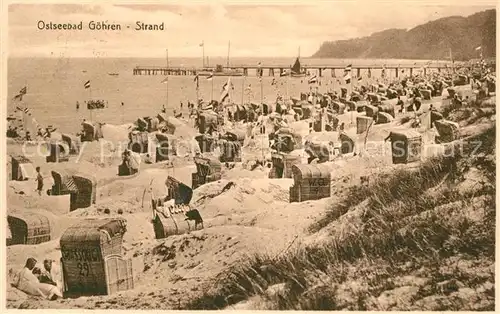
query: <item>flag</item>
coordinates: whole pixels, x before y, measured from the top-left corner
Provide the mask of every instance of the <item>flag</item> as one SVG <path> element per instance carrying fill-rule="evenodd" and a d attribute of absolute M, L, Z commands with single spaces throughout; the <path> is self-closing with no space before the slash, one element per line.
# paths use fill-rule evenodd
<path fill-rule="evenodd" d="M 84 83 L 84 88 L 87 89 L 91 87 L 90 82 L 90 80 L 88 80 L 88 81 Z"/>
<path fill-rule="evenodd" d="M 229 77 L 227 82 L 222 86 L 222 92 L 227 91 L 229 91 L 230 88 L 234 90 L 234 86 L 231 81 Z"/>
<path fill-rule="evenodd" d="M 199 89 L 199 76 L 197 73 L 194 78 L 194 82 L 196 82 L 196 88 Z"/>
<path fill-rule="evenodd" d="M 213 78 L 213 73 L 210 73 L 208 77 L 207 75 L 207 80 L 211 81 Z"/>
<path fill-rule="evenodd" d="M 161 82 L 162 84 L 167 83 L 168 83 L 168 76 L 163 80 Z"/>
<path fill-rule="evenodd" d="M 344 76 L 344 79 L 346 84 L 350 84 L 351 80 L 351 75 L 352 74 L 348 73 Z"/>
<path fill-rule="evenodd" d="M 482 49 L 482 46 L 479 46 L 474 49 L 477 51 Z"/>
<path fill-rule="evenodd" d="M 199 47 L 203 47 L 204 46 L 204 42 L 201 42 L 199 45 Z"/>
<path fill-rule="evenodd" d="M 310 78 L 309 77 L 308 84 L 318 83 L 317 82 L 317 77 L 318 76 L 314 75 Z"/>
<path fill-rule="evenodd" d="M 27 88 L 26 86 L 24 87 L 19 91 L 18 95 L 15 96 L 14 99 L 20 99 L 18 100 L 22 101 L 22 97 L 27 93 Z"/>
<path fill-rule="evenodd" d="M 220 102 L 221 103 L 222 103 L 229 97 L 229 93 L 226 91 L 222 96 Z"/>

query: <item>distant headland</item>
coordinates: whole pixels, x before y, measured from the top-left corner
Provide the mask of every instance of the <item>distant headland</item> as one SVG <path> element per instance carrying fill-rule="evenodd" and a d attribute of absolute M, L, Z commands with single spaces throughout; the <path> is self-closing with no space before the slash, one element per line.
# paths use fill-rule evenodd
<path fill-rule="evenodd" d="M 479 52 L 476 48 L 481 47 L 481 51 L 484 58 L 495 57 L 496 47 L 496 9 L 480 12 L 466 17 L 452 16 L 436 20 L 417 26 L 410 30 L 402 29 L 388 29 L 365 37 L 346 40 L 330 41 L 324 42 L 312 58 L 363 58 L 406 59 L 425 59 L 429 60 L 436 59 L 450 59 L 450 54 L 454 60 L 467 60 L 479 58 Z"/>

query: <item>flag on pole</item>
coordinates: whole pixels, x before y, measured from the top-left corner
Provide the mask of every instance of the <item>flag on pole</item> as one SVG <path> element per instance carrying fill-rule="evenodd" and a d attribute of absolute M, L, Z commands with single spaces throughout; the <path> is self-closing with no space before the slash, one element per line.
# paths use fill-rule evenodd
<path fill-rule="evenodd" d="M 230 77 L 229 77 L 227 82 L 222 86 L 222 92 L 227 91 L 229 91 L 229 89 L 233 89 L 234 91 L 234 86 L 232 82 L 231 81 Z"/>
<path fill-rule="evenodd" d="M 22 97 L 27 93 L 27 88 L 26 86 L 22 88 L 19 92 L 13 99 L 20 99 L 18 100 L 22 101 Z"/>
<path fill-rule="evenodd" d="M 213 73 L 211 73 L 207 76 L 207 80 L 210 81 L 213 79 Z"/>
<path fill-rule="evenodd" d="M 167 83 L 168 83 L 168 76 L 163 80 L 161 82 L 162 84 Z"/>
<path fill-rule="evenodd" d="M 344 79 L 346 84 L 350 84 L 351 80 L 351 75 L 352 74 L 348 73 L 344 76 Z"/>
<path fill-rule="evenodd" d="M 482 49 L 482 46 L 479 46 L 474 49 L 477 51 Z"/>
<path fill-rule="evenodd" d="M 88 81 L 84 83 L 84 88 L 87 89 L 91 87 L 90 82 L 90 80 L 88 80 Z"/>
<path fill-rule="evenodd" d="M 308 84 L 318 83 L 317 82 L 317 75 L 313 75 L 310 79 L 309 77 Z"/>

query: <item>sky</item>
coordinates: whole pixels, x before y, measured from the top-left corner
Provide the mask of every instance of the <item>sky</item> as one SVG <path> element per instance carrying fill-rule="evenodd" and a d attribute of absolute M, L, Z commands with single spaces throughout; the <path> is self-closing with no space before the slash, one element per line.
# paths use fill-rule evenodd
<path fill-rule="evenodd" d="M 296 57 L 300 46 L 300 55 L 305 58 L 317 51 L 323 41 L 339 40 L 365 36 L 389 28 L 403 28 L 408 29 L 432 20 L 453 15 L 465 16 L 494 7 L 486 5 L 484 1 L 471 6 L 470 1 L 454 0 L 438 6 L 439 0 L 431 1 L 434 5 L 411 2 L 397 1 L 376 2 L 375 1 L 354 1 L 288 2 L 284 5 L 245 4 L 241 5 L 217 2 L 200 4 L 149 4 L 139 5 L 118 3 L 98 4 L 10 4 L 8 8 L 8 52 L 10 57 L 164 57 L 167 49 L 170 57 L 199 57 L 203 54 L 199 43 L 204 42 L 205 56 L 227 56 L 229 40 L 231 57 Z M 40 20 L 49 23 L 83 23 L 83 31 L 47 30 L 38 30 L 37 25 Z M 87 28 L 90 21 L 105 21 L 122 25 L 122 31 L 92 31 Z M 164 23 L 165 31 L 134 31 L 136 20 L 148 23 Z"/>

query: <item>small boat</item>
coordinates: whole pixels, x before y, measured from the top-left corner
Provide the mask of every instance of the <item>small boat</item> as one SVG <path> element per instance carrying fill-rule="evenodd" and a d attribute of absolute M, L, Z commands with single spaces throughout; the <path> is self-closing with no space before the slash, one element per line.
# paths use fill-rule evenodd
<path fill-rule="evenodd" d="M 300 63 L 299 58 L 298 56 L 294 64 L 291 69 L 291 77 L 304 77 L 307 75 L 306 71 L 301 68 L 301 64 Z"/>
<path fill-rule="evenodd" d="M 200 76 L 211 76 L 209 75 L 218 76 L 242 76 L 243 72 L 239 70 L 233 69 L 226 69 L 221 65 L 217 65 L 215 69 L 205 69 L 197 73 L 199 77 Z"/>

